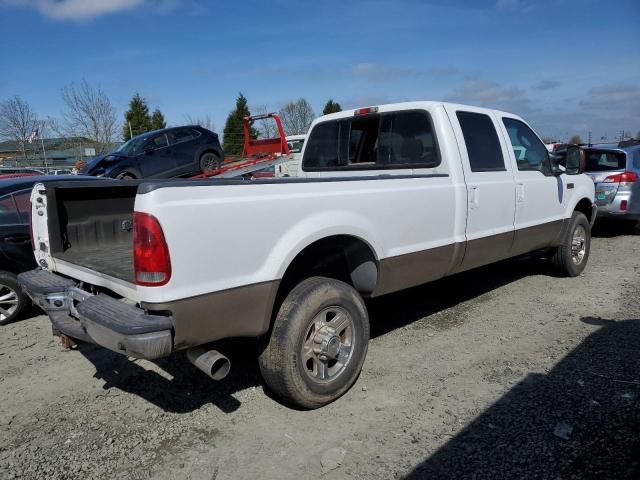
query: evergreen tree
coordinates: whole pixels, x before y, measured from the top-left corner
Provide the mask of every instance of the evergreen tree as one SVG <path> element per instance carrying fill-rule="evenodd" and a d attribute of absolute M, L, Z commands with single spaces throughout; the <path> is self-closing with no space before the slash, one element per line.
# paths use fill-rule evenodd
<path fill-rule="evenodd" d="M 331 99 L 326 103 L 326 104 L 323 110 L 323 115 L 325 115 L 342 111 L 341 105 L 339 103 L 335 102 Z"/>
<path fill-rule="evenodd" d="M 123 127 L 123 138 L 125 141 L 131 139 L 131 133 L 135 136 L 145 133 L 152 130 L 151 119 L 148 106 L 145 99 L 141 98 L 137 92 L 130 102 L 129 109 L 125 114 L 125 121 Z"/>
<path fill-rule="evenodd" d="M 236 108 L 228 114 L 223 133 L 223 145 L 226 156 L 241 155 L 242 153 L 244 142 L 243 118 L 251 115 L 248 107 L 247 100 L 241 92 L 236 101 Z M 252 126 L 250 133 L 251 138 L 257 138 L 258 133 Z"/>
<path fill-rule="evenodd" d="M 152 115 L 150 120 L 151 124 L 151 130 L 156 130 L 166 128 L 166 122 L 164 117 L 160 110 L 156 108 Z"/>

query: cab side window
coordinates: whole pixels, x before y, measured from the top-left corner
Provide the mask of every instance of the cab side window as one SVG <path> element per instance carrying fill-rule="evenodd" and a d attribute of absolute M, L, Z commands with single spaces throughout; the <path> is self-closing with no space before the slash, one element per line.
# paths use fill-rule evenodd
<path fill-rule="evenodd" d="M 472 172 L 483 172 L 506 171 L 502 151 L 495 127 L 491 119 L 488 115 L 474 112 L 458 111 L 456 115 L 460 124 L 468 154 L 470 166 Z"/>
<path fill-rule="evenodd" d="M 184 129 L 178 129 L 173 131 L 168 134 L 171 145 L 172 144 L 183 142 L 191 139 L 195 137 L 194 136 L 191 130 L 182 128 Z"/>
<path fill-rule="evenodd" d="M 519 171 L 539 171 L 545 175 L 552 175 L 552 170 L 550 160 L 546 147 L 533 131 L 525 124 L 518 120 L 510 118 L 503 118 L 503 122 L 509 136 L 515 156 L 517 165 Z"/>
<path fill-rule="evenodd" d="M 20 223 L 25 225 L 29 223 L 30 206 L 31 208 L 30 200 L 31 190 L 15 193 L 14 196 L 14 200 L 16 204 L 18 211 Z"/>

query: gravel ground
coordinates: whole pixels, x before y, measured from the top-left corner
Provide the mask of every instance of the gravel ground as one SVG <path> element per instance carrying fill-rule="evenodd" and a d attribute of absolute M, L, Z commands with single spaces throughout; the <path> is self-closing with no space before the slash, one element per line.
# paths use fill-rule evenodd
<path fill-rule="evenodd" d="M 524 259 L 509 261 L 370 302 L 373 335 L 363 373 L 353 389 L 337 402 L 314 412 L 295 411 L 280 404 L 265 393 L 257 370 L 254 341 L 235 341 L 221 345 L 232 359 L 232 373 L 221 383 L 210 381 L 179 355 L 158 362 L 133 361 L 104 350 L 86 346 L 70 352 L 62 352 L 45 316 L 36 316 L 2 328 L 0 358 L 0 478 L 108 478 L 137 479 L 170 478 L 215 479 L 356 478 L 361 479 L 416 478 L 640 478 L 640 242 L 638 236 L 604 230 L 594 242 L 586 274 L 574 279 L 555 278 L 542 260 Z"/>

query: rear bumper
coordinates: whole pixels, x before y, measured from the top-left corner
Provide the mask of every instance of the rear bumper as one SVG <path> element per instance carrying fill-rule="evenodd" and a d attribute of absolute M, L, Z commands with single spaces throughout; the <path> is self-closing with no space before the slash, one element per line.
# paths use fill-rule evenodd
<path fill-rule="evenodd" d="M 137 358 L 152 359 L 167 356 L 173 351 L 173 318 L 164 316 L 147 314 L 144 310 L 102 294 L 94 295 L 75 287 L 72 280 L 44 270 L 37 269 L 18 275 L 18 281 L 29 297 L 48 314 L 54 328 L 67 336 L 96 344 L 125 355 Z"/>
<path fill-rule="evenodd" d="M 597 205 L 599 218 L 633 220 L 640 220 L 640 208 L 637 204 L 637 198 L 632 199 L 631 192 L 618 192 L 613 200 L 609 203 Z M 626 203 L 625 209 L 621 210 L 622 202 Z"/>

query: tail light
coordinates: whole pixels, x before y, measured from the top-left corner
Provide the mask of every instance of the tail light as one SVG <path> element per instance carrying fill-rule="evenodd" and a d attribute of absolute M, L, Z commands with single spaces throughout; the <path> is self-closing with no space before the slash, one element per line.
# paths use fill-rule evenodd
<path fill-rule="evenodd" d="M 634 172 L 628 171 L 622 172 L 624 173 L 609 176 L 604 179 L 602 183 L 619 183 L 622 185 L 626 185 L 634 183 L 638 180 L 638 175 Z"/>
<path fill-rule="evenodd" d="M 622 211 L 626 211 L 627 207 L 627 200 L 622 200 L 620 203 L 620 210 Z"/>
<path fill-rule="evenodd" d="M 148 213 L 134 212 L 133 221 L 133 239 L 135 284 L 142 286 L 161 286 L 167 284 L 171 277 L 171 263 L 168 249 L 162 229 L 157 219 Z"/>

